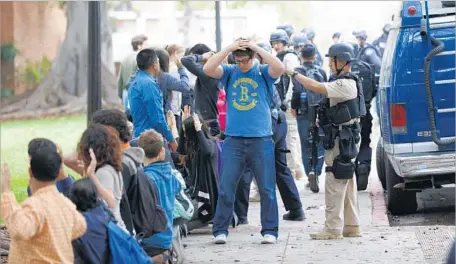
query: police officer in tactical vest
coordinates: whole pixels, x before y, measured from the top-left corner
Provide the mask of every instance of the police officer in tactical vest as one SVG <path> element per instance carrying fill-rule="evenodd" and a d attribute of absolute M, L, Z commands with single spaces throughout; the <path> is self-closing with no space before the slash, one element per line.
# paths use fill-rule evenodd
<path fill-rule="evenodd" d="M 356 173 L 358 186 L 358 190 L 366 190 L 368 183 L 368 178 L 371 170 L 372 150 L 370 146 L 370 136 L 372 132 L 372 122 L 373 118 L 370 111 L 372 101 L 376 94 L 381 64 L 381 59 L 378 50 L 367 42 L 367 34 L 364 30 L 352 33 L 356 36 L 359 48 L 356 65 L 352 64 L 352 71 L 357 74 L 361 81 L 363 86 L 364 96 L 366 107 L 366 116 L 361 119 L 361 125 L 362 129 L 361 134 L 361 142 L 359 154 L 356 161 Z"/>
<path fill-rule="evenodd" d="M 315 61 L 316 65 L 321 67 L 323 63 L 323 59 L 319 50 L 317 46 L 314 41 L 315 37 L 315 31 L 311 29 L 303 29 L 301 32 L 306 34 L 309 42 L 310 43 L 314 45 L 316 49 L 316 56 L 317 56 Z"/>
<path fill-rule="evenodd" d="M 362 31 L 357 31 L 353 32 L 353 34 L 356 38 L 359 46 L 359 50 L 357 56 L 358 59 L 366 62 L 370 64 L 375 66 L 375 69 L 376 73 L 380 73 L 381 63 L 381 59 L 380 52 L 372 45 L 367 42 L 367 40 L 368 36 L 366 31 L 364 30 L 360 30 Z"/>
<path fill-rule="evenodd" d="M 392 25 L 388 23 L 389 24 L 385 24 L 383 28 L 383 34 L 373 42 L 372 41 L 372 45 L 379 51 L 380 58 L 382 58 L 386 47 L 386 43 L 388 38 L 389 33 L 392 27 Z"/>
<path fill-rule="evenodd" d="M 292 68 L 299 66 L 299 60 L 297 54 L 293 51 L 288 49 L 287 47 L 289 43 L 289 38 L 286 31 L 279 29 L 272 32 L 270 36 L 270 43 L 276 52 L 279 59 L 281 61 L 286 65 L 289 64 Z M 282 102 L 281 110 L 286 111 L 287 109 L 286 97 L 290 83 L 290 78 L 284 74 L 279 80 L 276 84 L 277 89 Z"/>
<path fill-rule="evenodd" d="M 282 101 L 281 109 L 286 113 L 286 121 L 288 125 L 288 129 L 286 139 L 290 152 L 288 165 L 296 179 L 300 179 L 304 178 L 304 167 L 302 163 L 301 150 L 301 145 L 297 125 L 296 118 L 291 114 L 290 104 L 292 96 L 292 84 L 288 75 L 284 74 L 277 82 L 276 87 Z M 279 30 L 273 31 L 270 37 L 270 41 L 272 46 L 277 53 L 277 57 L 281 60 L 286 67 L 298 67 L 300 63 L 298 56 L 292 49 L 288 49 L 287 47 L 289 40 L 287 33 L 283 30 Z"/>
<path fill-rule="evenodd" d="M 293 94 L 291 104 L 292 111 L 297 120 L 298 128 L 301 144 L 302 160 L 308 180 L 306 187 L 311 189 L 312 192 L 319 193 L 318 177 L 322 172 L 324 149 L 319 137 L 319 130 L 316 126 L 317 111 L 319 103 L 324 97 L 320 94 L 306 90 L 297 80 L 293 80 Z M 318 82 L 327 82 L 327 77 L 326 72 L 315 64 L 316 56 L 316 50 L 313 44 L 307 43 L 300 51 L 301 62 L 303 62 L 301 66 L 294 69 L 299 73 Z"/>
<path fill-rule="evenodd" d="M 355 168 L 353 161 L 358 153 L 357 145 L 360 140 L 359 118 L 365 114 L 365 108 L 362 88 L 356 75 L 351 74 L 351 66 L 350 62 L 354 60 L 353 51 L 353 46 L 347 43 L 338 43 L 331 46 L 328 53 L 330 67 L 335 74 L 335 81 L 321 83 L 306 77 L 288 68 L 287 73 L 295 80 L 299 82 L 307 89 L 323 95 L 329 98 L 321 105 L 318 117 L 320 126 L 324 132 L 323 143 L 325 150 L 326 175 L 325 190 L 326 217 L 324 231 L 311 235 L 311 239 L 341 239 L 345 237 L 360 237 L 360 228 L 356 180 L 354 176 Z"/>

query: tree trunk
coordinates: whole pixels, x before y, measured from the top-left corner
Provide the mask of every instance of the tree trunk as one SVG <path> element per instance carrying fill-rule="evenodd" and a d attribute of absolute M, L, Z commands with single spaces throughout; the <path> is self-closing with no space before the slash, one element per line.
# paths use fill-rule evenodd
<path fill-rule="evenodd" d="M 184 8 L 183 29 L 182 27 L 183 33 L 183 44 L 186 48 L 187 47 L 190 45 L 190 34 L 191 22 L 193 14 L 193 10 L 190 4 L 189 0 L 183 0 Z"/>
<path fill-rule="evenodd" d="M 52 68 L 41 84 L 26 97 L 7 106 L 1 106 L 2 120 L 8 115 L 14 116 L 23 114 L 28 115 L 33 114 L 60 113 L 60 114 L 83 111 L 87 108 L 88 64 L 88 2 L 84 1 L 67 1 L 67 28 L 65 38 L 56 57 L 53 61 Z M 120 105 L 120 100 L 117 96 L 112 49 L 112 45 L 111 30 L 109 24 L 107 3 L 102 1 L 101 6 L 101 57 L 103 65 L 102 72 L 102 78 L 103 100 L 105 104 L 114 105 Z"/>

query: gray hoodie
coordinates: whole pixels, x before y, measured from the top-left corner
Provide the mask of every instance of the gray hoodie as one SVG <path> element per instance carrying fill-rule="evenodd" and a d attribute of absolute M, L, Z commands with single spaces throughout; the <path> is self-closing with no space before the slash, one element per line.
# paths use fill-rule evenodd
<path fill-rule="evenodd" d="M 137 169 L 139 164 L 143 164 L 144 160 L 145 154 L 143 149 L 139 147 L 129 147 L 131 148 L 124 149 L 123 152 L 123 156 L 122 161 L 126 166 L 122 169 L 122 173 L 124 184 L 125 191 L 129 189 L 128 188 L 130 184 L 130 178 L 126 179 L 130 175 L 134 175 L 137 173 Z M 128 170 L 128 174 L 126 170 Z"/>

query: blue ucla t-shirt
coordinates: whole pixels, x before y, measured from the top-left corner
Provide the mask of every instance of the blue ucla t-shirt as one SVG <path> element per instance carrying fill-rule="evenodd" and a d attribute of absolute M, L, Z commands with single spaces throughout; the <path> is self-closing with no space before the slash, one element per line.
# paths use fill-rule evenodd
<path fill-rule="evenodd" d="M 269 65 L 261 65 L 255 64 L 248 72 L 242 72 L 237 65 L 232 65 L 222 64 L 223 75 L 219 82 L 225 87 L 226 95 L 226 102 L 227 106 L 225 135 L 229 136 L 244 137 L 263 137 L 272 135 L 271 108 L 271 103 L 274 90 L 274 82 L 277 81 L 268 74 Z"/>

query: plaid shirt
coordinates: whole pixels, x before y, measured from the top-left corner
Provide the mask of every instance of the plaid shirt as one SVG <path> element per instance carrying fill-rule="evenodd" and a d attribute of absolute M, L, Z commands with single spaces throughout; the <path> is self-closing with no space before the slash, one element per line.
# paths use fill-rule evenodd
<path fill-rule="evenodd" d="M 71 241 L 83 235 L 86 230 L 86 223 L 84 218 L 76 209 L 75 205 L 68 199 L 59 193 L 55 185 L 42 188 L 35 192 L 32 197 L 25 200 L 21 207 L 17 202 L 13 192 L 6 193 L 2 193 L 1 206 L 1 216 L 4 218 L 6 227 L 11 237 L 9 260 L 10 264 L 18 264 L 31 263 L 35 264 L 48 263 L 74 263 L 74 257 Z"/>

